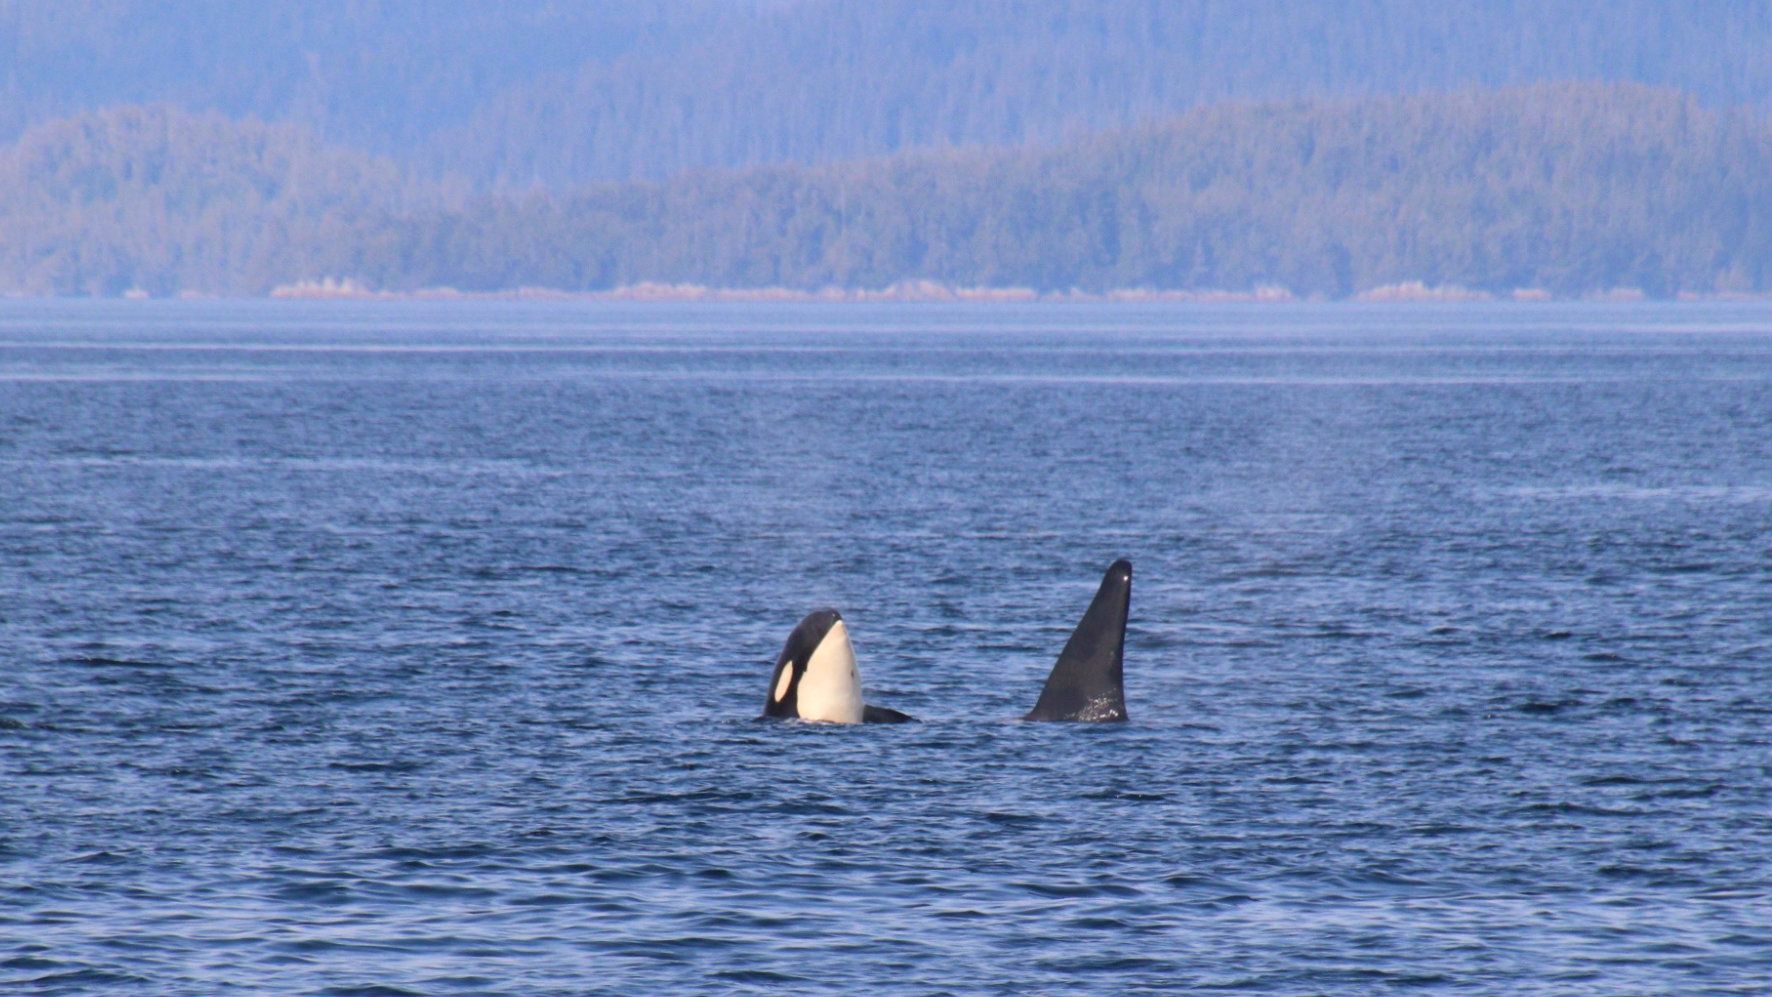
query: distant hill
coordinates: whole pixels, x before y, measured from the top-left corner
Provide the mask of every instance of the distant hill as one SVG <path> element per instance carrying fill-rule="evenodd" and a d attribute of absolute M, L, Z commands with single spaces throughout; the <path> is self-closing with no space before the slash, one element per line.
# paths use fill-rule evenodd
<path fill-rule="evenodd" d="M 775 163 L 813 164 L 914 148 L 1049 143 L 1106 127 L 1167 117 L 1191 107 L 1233 99 L 1446 91 L 1547 81 L 1628 81 L 1686 89 L 1713 106 L 1772 106 L 1772 0 L 1607 0 L 1345 0 L 1297 3 L 1149 0 L 957 4 L 928 0 L 786 4 L 658 59 L 641 50 L 614 62 L 589 62 L 573 74 L 515 86 L 493 99 L 463 128 L 444 130 L 423 158 L 483 182 L 554 185 L 592 178 L 662 177 L 696 167 Z"/>
<path fill-rule="evenodd" d="M 614 186 L 575 196 L 488 201 L 449 222 L 471 232 L 439 246 L 425 272 L 384 271 L 379 280 L 484 287 L 512 284 L 515 273 L 555 286 L 599 287 L 655 280 L 730 286 L 879 286 L 908 279 L 1042 289 L 1247 289 L 1272 283 L 1298 293 L 1337 297 L 1408 280 L 1498 291 L 1538 287 L 1565 295 L 1633 285 L 1653 294 L 1772 287 L 1772 131 L 1764 117 L 1708 112 L 1686 95 L 1641 87 L 1567 84 L 1447 95 L 1217 105 L 1153 125 L 1089 136 L 1054 148 L 909 155 L 833 166 L 692 175 L 657 185 Z M 487 245 L 501 248 L 490 269 L 481 269 Z M 455 245 L 476 256 L 450 256 Z"/>
<path fill-rule="evenodd" d="M 608 183 L 567 191 L 478 196 L 402 175 L 389 161 L 325 145 L 309 131 L 157 108 L 106 111 L 34 128 L 0 158 L 0 291 L 40 293 L 200 292 L 258 294 L 287 281 L 350 277 L 374 288 L 494 290 L 533 286 L 585 291 L 653 281 L 732 287 L 880 287 L 907 280 L 1048 290 L 1132 288 L 1241 291 L 1274 284 L 1298 294 L 1340 297 L 1410 280 L 1499 292 L 1528 288 L 1573 295 L 1629 286 L 1653 293 L 1772 290 L 1772 128 L 1764 114 L 1709 110 L 1686 94 L 1631 85 L 1563 84 L 1439 95 L 1220 103 L 1147 125 L 1077 137 L 1052 147 L 915 153 L 838 164 L 692 173 L 663 182 Z"/>
<path fill-rule="evenodd" d="M 291 0 L 0 0 L 0 138 L 10 139 L 32 124 L 109 106 L 158 103 L 303 126 L 330 141 L 374 152 L 408 155 L 440 130 L 466 122 L 497 92 L 642 51 L 647 58 L 666 59 L 708 32 L 729 31 L 752 15 L 754 5 L 741 0 L 619 0 L 585 3 L 532 0 L 357 0 L 349 3 Z"/>
<path fill-rule="evenodd" d="M 432 188 L 408 184 L 391 162 L 326 145 L 304 129 L 230 120 L 214 112 L 195 114 L 166 107 L 109 109 L 36 126 L 0 154 L 0 291 L 36 294 L 116 295 L 135 288 L 163 295 L 187 289 L 255 294 L 290 275 L 332 271 L 351 264 L 362 251 L 363 220 L 379 213 L 416 209 L 427 199 L 439 204 Z"/>
<path fill-rule="evenodd" d="M 458 173 L 479 186 L 563 188 L 603 179 L 663 178 L 688 170 L 774 163 L 819 164 L 920 148 L 1047 144 L 1228 100 L 1417 93 L 1569 80 L 1635 82 L 1684 90 L 1710 108 L 1772 107 L 1772 0 L 1345 0 L 1278 4 L 1203 0 L 1036 0 L 963 4 L 918 0 L 623 0 L 584 4 L 539 0 L 364 0 L 347 4 L 286 0 L 0 0 L 0 140 L 48 120 L 119 104 L 162 103 L 298 125 L 333 143 L 389 156 L 414 175 Z"/>

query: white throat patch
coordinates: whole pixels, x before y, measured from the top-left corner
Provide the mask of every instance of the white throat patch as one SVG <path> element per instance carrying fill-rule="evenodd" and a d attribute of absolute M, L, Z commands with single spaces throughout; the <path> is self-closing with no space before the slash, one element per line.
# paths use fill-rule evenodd
<path fill-rule="evenodd" d="M 829 630 L 811 656 L 798 686 L 797 705 L 799 717 L 806 720 L 840 723 L 861 723 L 863 718 L 863 704 L 858 670 L 845 624 L 839 619 Z"/>

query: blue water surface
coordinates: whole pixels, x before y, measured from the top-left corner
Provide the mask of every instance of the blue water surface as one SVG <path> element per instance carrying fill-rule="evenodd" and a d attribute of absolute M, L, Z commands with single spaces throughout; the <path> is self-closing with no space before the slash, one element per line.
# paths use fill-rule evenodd
<path fill-rule="evenodd" d="M 0 987 L 36 993 L 545 994 L 698 992 L 1719 994 L 1772 992 L 1772 311 L 1765 304 L 1357 306 L 731 306 L 481 303 L 40 303 L 0 302 Z M 848 618 L 871 700 L 922 717 L 918 725 L 845 727 L 757 722 L 773 657 L 802 613 L 829 604 Z M 1130 724 L 1018 723 L 1110 560 L 1136 565 L 1126 664 Z"/>

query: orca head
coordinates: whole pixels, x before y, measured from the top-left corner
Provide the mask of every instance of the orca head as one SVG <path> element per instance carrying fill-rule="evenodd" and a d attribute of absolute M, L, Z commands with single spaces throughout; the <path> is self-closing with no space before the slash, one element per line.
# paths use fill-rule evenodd
<path fill-rule="evenodd" d="M 839 723 L 862 723 L 864 715 L 859 673 L 845 623 L 835 609 L 821 609 L 806 615 L 794 629 L 783 648 L 771 679 L 764 716 Z"/>

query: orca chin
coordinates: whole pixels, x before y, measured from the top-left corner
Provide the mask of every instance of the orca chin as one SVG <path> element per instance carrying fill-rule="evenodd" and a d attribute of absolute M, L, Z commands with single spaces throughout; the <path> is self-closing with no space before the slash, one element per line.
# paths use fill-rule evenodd
<path fill-rule="evenodd" d="M 1128 720 L 1123 688 L 1123 653 L 1125 629 L 1129 612 L 1132 571 L 1130 562 L 1122 558 L 1109 567 L 1094 598 L 1060 654 L 1033 709 L 1022 719 L 1036 721 L 1118 722 Z"/>
<path fill-rule="evenodd" d="M 792 719 L 836 723 L 895 723 L 915 720 L 905 713 L 863 703 L 859 671 L 844 621 L 836 609 L 819 609 L 805 616 L 790 634 L 776 663 L 763 716 L 767 718 Z"/>

